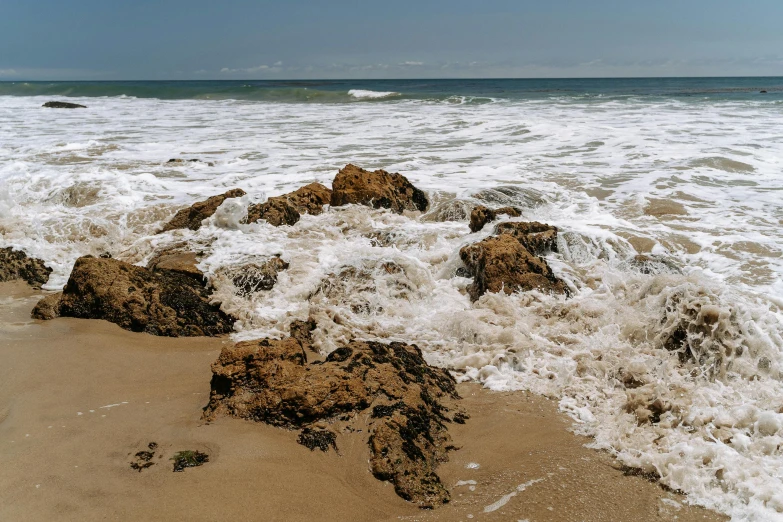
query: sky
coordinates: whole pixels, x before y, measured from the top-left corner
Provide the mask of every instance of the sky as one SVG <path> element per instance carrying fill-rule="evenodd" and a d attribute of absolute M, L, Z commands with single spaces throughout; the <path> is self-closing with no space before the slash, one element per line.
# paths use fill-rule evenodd
<path fill-rule="evenodd" d="M 624 0 L 389 0 L 385 1 L 301 0 L 0 0 L 0 80 L 296 79 L 418 78 L 706 76 L 783 76 L 783 0 L 660 0 L 656 1 Z"/>

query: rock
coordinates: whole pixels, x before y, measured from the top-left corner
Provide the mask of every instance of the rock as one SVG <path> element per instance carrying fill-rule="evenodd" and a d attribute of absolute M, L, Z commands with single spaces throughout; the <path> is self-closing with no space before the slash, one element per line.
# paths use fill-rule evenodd
<path fill-rule="evenodd" d="M 199 159 L 190 159 L 172 158 L 167 161 L 166 164 L 175 164 L 173 165 L 188 163 L 204 163 L 211 167 L 214 166 L 214 162 L 205 162 Z"/>
<path fill-rule="evenodd" d="M 253 223 L 263 219 L 275 226 L 287 225 L 291 226 L 298 222 L 300 218 L 300 214 L 291 202 L 289 202 L 285 196 L 279 196 L 275 197 L 270 197 L 265 203 L 252 205 L 248 209 L 248 213 L 244 223 Z"/>
<path fill-rule="evenodd" d="M 303 441 L 321 449 L 337 443 L 324 432 L 326 422 L 356 422 L 368 427 L 371 470 L 378 479 L 392 481 L 399 496 L 425 507 L 433 507 L 449 501 L 449 494 L 434 471 L 439 463 L 447 460 L 447 452 L 453 448 L 446 425 L 452 421 L 463 422 L 466 417 L 461 411 L 454 412 L 458 397 L 454 380 L 447 371 L 428 366 L 417 346 L 396 342 L 388 344 L 376 342 L 352 341 L 332 352 L 325 360 L 309 363 L 303 344 L 298 338 L 291 337 L 281 340 L 266 339 L 239 343 L 224 349 L 212 367 L 211 396 L 203 417 L 209 421 L 220 415 L 228 415 L 287 428 L 309 429 Z M 308 329 L 299 324 L 298 334 Z"/>
<path fill-rule="evenodd" d="M 42 260 L 36 258 L 28 257 L 23 251 L 15 250 L 11 247 L 0 248 L 0 282 L 5 282 L 18 279 L 22 279 L 35 288 L 39 288 L 47 282 L 52 271 L 52 269 L 46 266 Z"/>
<path fill-rule="evenodd" d="M 551 269 L 543 259 L 534 255 L 519 241 L 512 234 L 502 234 L 462 248 L 460 252 L 460 256 L 468 271 L 474 278 L 474 282 L 466 287 L 473 302 L 486 292 L 503 292 L 510 294 L 517 291 L 538 290 L 545 292 L 562 294 L 568 292 L 565 283 L 554 276 Z"/>
<path fill-rule="evenodd" d="M 190 251 L 182 251 L 174 248 L 164 250 L 158 253 L 151 258 L 147 265 L 147 269 L 154 271 L 169 271 L 174 272 L 191 277 L 201 284 L 204 282 L 204 274 L 197 267 L 198 260 L 196 254 Z"/>
<path fill-rule="evenodd" d="M 239 295 L 246 296 L 250 295 L 259 291 L 266 291 L 271 290 L 277 281 L 277 277 L 279 272 L 288 268 L 289 264 L 281 259 L 278 255 L 263 263 L 246 265 L 240 268 L 234 272 L 232 279 L 233 284 L 237 288 Z"/>
<path fill-rule="evenodd" d="M 494 235 L 506 234 L 513 235 L 527 250 L 536 255 L 542 255 L 549 252 L 557 252 L 557 237 L 558 231 L 557 227 L 537 222 L 504 222 L 495 226 Z"/>
<path fill-rule="evenodd" d="M 218 306 L 210 304 L 207 290 L 192 277 L 175 271 L 163 270 L 154 271 L 113 259 L 104 259 L 88 256 L 77 259 L 69 279 L 63 291 L 59 306 L 59 316 L 92 319 L 103 319 L 114 323 L 127 330 L 165 336 L 214 336 L 228 333 L 233 330 L 233 318 L 221 311 Z M 44 311 L 52 307 L 46 302 L 41 302 L 36 308 L 39 312 L 39 318 L 44 318 Z M 43 301 L 54 298 L 47 296 Z"/>
<path fill-rule="evenodd" d="M 681 269 L 671 260 L 661 256 L 653 255 L 638 254 L 628 261 L 628 265 L 634 270 L 646 275 L 654 275 L 667 273 L 670 274 L 682 274 Z"/>
<path fill-rule="evenodd" d="M 401 213 L 406 210 L 415 211 L 425 211 L 429 205 L 425 193 L 411 184 L 407 178 L 397 173 L 391 174 L 383 170 L 378 170 L 371 172 L 350 164 L 338 172 L 333 182 L 331 201 L 331 206 L 336 207 L 351 204 L 358 204 L 371 206 L 375 208 L 387 208 L 397 213 Z"/>
<path fill-rule="evenodd" d="M 60 316 L 60 305 L 62 296 L 62 292 L 58 292 L 56 293 L 48 294 L 36 304 L 31 313 L 31 318 L 42 320 L 50 320 Z"/>
<path fill-rule="evenodd" d="M 159 233 L 177 229 L 188 228 L 195 231 L 201 227 L 203 220 L 213 215 L 217 209 L 226 199 L 242 197 L 246 193 L 240 189 L 232 189 L 223 194 L 211 197 L 204 201 L 198 202 L 187 208 L 178 211 L 172 219 L 160 229 Z"/>
<path fill-rule="evenodd" d="M 301 214 L 308 214 L 317 215 L 322 213 L 324 205 L 329 204 L 332 191 L 320 183 L 311 183 L 290 193 L 270 198 L 264 203 L 250 206 L 245 223 L 251 223 L 256 222 L 262 218 L 274 226 L 287 225 L 294 225 L 300 218 Z"/>
<path fill-rule="evenodd" d="M 48 108 L 72 109 L 79 108 L 87 108 L 86 106 L 78 104 L 68 102 L 54 101 L 50 101 L 43 104 L 43 107 Z"/>
<path fill-rule="evenodd" d="M 483 206 L 476 206 L 471 212 L 469 225 L 471 232 L 476 232 L 482 230 L 485 224 L 496 219 L 500 215 L 508 215 L 512 217 L 518 217 L 522 214 L 519 209 L 512 207 L 505 207 L 493 210 Z"/>

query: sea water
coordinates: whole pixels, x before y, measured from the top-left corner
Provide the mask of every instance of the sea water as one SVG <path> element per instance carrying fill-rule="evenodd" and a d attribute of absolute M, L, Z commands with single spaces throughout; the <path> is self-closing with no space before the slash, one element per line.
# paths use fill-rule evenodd
<path fill-rule="evenodd" d="M 282 82 L 0 82 L 0 246 L 13 246 L 45 260 L 54 270 L 46 289 L 61 289 L 77 256 L 105 254 L 143 265 L 157 249 L 182 243 L 199 254 L 223 309 L 237 316 L 235 339 L 285 335 L 292 319 L 316 319 L 316 345 L 325 354 L 352 337 L 417 343 L 430 363 L 452 369 L 460 380 L 479 382 L 494 390 L 529 390 L 556 398 L 578 432 L 593 437 L 592 446 L 612 452 L 625 465 L 658 475 L 663 484 L 688 494 L 688 500 L 745 520 L 783 520 L 783 130 L 783 78 L 560 80 L 450 80 Z M 569 298 L 538 293 L 486 294 L 473 304 L 464 290 L 471 280 L 457 275 L 460 248 L 492 234 L 492 227 L 470 234 L 466 215 L 475 204 L 520 206 L 523 220 L 537 220 L 559 227 L 558 250 L 546 259 L 571 290 Z M 333 208 L 318 216 L 304 215 L 294 227 L 240 224 L 248 205 L 316 180 L 327 185 L 346 163 L 402 173 L 430 197 L 427 213 L 399 215 L 363 207 Z M 199 231 L 155 232 L 180 208 L 237 186 L 247 191 L 246 197 L 226 201 Z M 243 297 L 231 281 L 243 267 L 275 255 L 290 263 L 273 289 Z M 50 98 L 85 104 L 88 109 L 58 110 L 40 108 Z M 688 341 L 688 355 L 667 351 L 671 338 Z M 653 262 L 641 271 L 633 257 L 644 253 Z M 167 163 L 170 158 L 199 159 L 203 162 Z"/>

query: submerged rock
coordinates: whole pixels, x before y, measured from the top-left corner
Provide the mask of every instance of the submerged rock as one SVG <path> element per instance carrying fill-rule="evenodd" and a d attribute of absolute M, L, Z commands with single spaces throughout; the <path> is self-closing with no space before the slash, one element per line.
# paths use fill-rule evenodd
<path fill-rule="evenodd" d="M 656 255 L 652 255 L 638 254 L 629 260 L 628 264 L 630 268 L 642 274 L 649 275 L 666 274 L 664 273 L 677 274 L 682 273 L 681 269 L 670 259 Z"/>
<path fill-rule="evenodd" d="M 331 206 L 335 207 L 350 204 L 358 204 L 370 206 L 374 208 L 387 208 L 397 213 L 401 213 L 406 210 L 415 211 L 425 211 L 429 205 L 425 193 L 417 188 L 405 177 L 397 173 L 392 174 L 382 170 L 368 171 L 350 164 L 338 172 L 333 182 L 331 201 Z"/>
<path fill-rule="evenodd" d="M 302 214 L 308 214 L 317 215 L 322 213 L 324 205 L 329 204 L 332 191 L 320 183 L 311 183 L 290 193 L 279 196 L 268 198 L 266 203 L 251 205 L 248 210 L 248 214 L 245 223 L 253 223 L 263 219 L 274 226 L 293 225 L 299 220 Z"/>
<path fill-rule="evenodd" d="M 522 214 L 519 209 L 512 207 L 505 207 L 494 210 L 484 206 L 476 206 L 471 212 L 469 225 L 471 232 L 476 232 L 481 230 L 488 222 L 493 221 L 500 215 L 507 215 L 511 217 L 518 217 Z"/>
<path fill-rule="evenodd" d="M 176 165 L 188 163 L 204 163 L 210 167 L 214 166 L 214 162 L 205 162 L 199 159 L 192 159 L 172 158 L 165 163 L 171 165 Z"/>
<path fill-rule="evenodd" d="M 52 271 L 52 269 L 46 266 L 42 260 L 36 258 L 28 257 L 23 251 L 15 250 L 11 247 L 0 248 L 0 282 L 5 282 L 18 279 L 22 279 L 35 288 L 39 288 L 47 282 Z"/>
<path fill-rule="evenodd" d="M 44 103 L 42 107 L 49 108 L 74 109 L 77 108 L 87 108 L 86 106 L 74 103 L 57 101 L 51 101 Z"/>
<path fill-rule="evenodd" d="M 178 211 L 172 219 L 162 227 L 159 233 L 165 232 L 176 229 L 187 228 L 194 231 L 199 229 L 202 225 L 203 220 L 213 215 L 217 209 L 226 199 L 242 197 L 247 193 L 240 189 L 232 189 L 223 194 L 210 197 L 207 200 L 198 202 L 187 208 Z"/>
<path fill-rule="evenodd" d="M 272 289 L 276 283 L 279 272 L 288 268 L 289 264 L 281 259 L 278 255 L 262 263 L 245 265 L 233 271 L 232 281 L 237 290 L 239 295 L 247 296 L 260 291 L 267 291 Z"/>
<path fill-rule="evenodd" d="M 325 449 L 336 444 L 335 439 L 323 431 L 324 422 L 357 420 L 361 412 L 361 422 L 369 422 L 369 441 L 371 470 L 377 478 L 393 482 L 398 495 L 423 507 L 434 507 L 449 500 L 449 494 L 434 471 L 439 463 L 447 460 L 447 452 L 453 448 L 446 426 L 450 421 L 463 422 L 466 416 L 461 412 L 452 413 L 458 398 L 454 380 L 447 371 L 428 366 L 417 346 L 397 342 L 388 344 L 376 342 L 352 341 L 334 351 L 323 361 L 309 362 L 305 349 L 312 324 L 302 323 L 291 329 L 294 336 L 281 340 L 266 339 L 240 343 L 224 349 L 212 368 L 211 397 L 203 415 L 208 421 L 222 414 L 288 428 L 305 428 L 299 440 L 306 445 Z"/>
<path fill-rule="evenodd" d="M 545 260 L 535 255 L 525 246 L 524 241 L 509 233 L 504 233 L 464 247 L 460 251 L 460 256 L 469 274 L 474 278 L 474 282 L 466 287 L 473 302 L 486 292 L 504 292 L 508 294 L 518 291 L 536 290 L 558 294 L 567 293 L 567 287 L 563 281 L 555 277 L 551 269 Z"/>
<path fill-rule="evenodd" d="M 175 271 L 164 270 L 154 271 L 113 259 L 103 259 L 86 256 L 77 260 L 59 301 L 55 303 L 55 296 L 46 296 L 36 307 L 33 313 L 35 318 L 50 319 L 52 308 L 58 316 L 91 319 L 103 319 L 114 323 L 127 330 L 165 336 L 213 336 L 228 333 L 233 330 L 233 318 L 221 311 L 218 306 L 210 304 L 207 290 L 192 277 Z"/>
<path fill-rule="evenodd" d="M 541 255 L 550 252 L 557 252 L 557 237 L 558 231 L 557 227 L 537 222 L 504 222 L 497 225 L 494 230 L 494 235 L 507 234 L 511 235 L 515 238 L 528 250 L 535 255 Z"/>

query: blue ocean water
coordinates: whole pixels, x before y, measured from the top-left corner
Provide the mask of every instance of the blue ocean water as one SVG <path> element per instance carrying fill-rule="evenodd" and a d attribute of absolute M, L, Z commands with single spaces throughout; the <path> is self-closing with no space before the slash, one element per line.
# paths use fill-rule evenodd
<path fill-rule="evenodd" d="M 288 102 L 318 102 L 385 101 L 410 99 L 441 100 L 453 97 L 472 97 L 476 101 L 496 99 L 538 99 L 554 97 L 676 97 L 680 98 L 697 97 L 712 99 L 752 99 L 761 96 L 783 100 L 783 77 L 729 77 L 725 78 L 600 78 L 578 79 L 443 79 L 419 80 L 273 80 L 172 81 L 62 81 L 0 82 L 0 95 L 29 96 L 108 97 L 125 95 L 140 98 L 177 99 L 227 99 Z"/>

